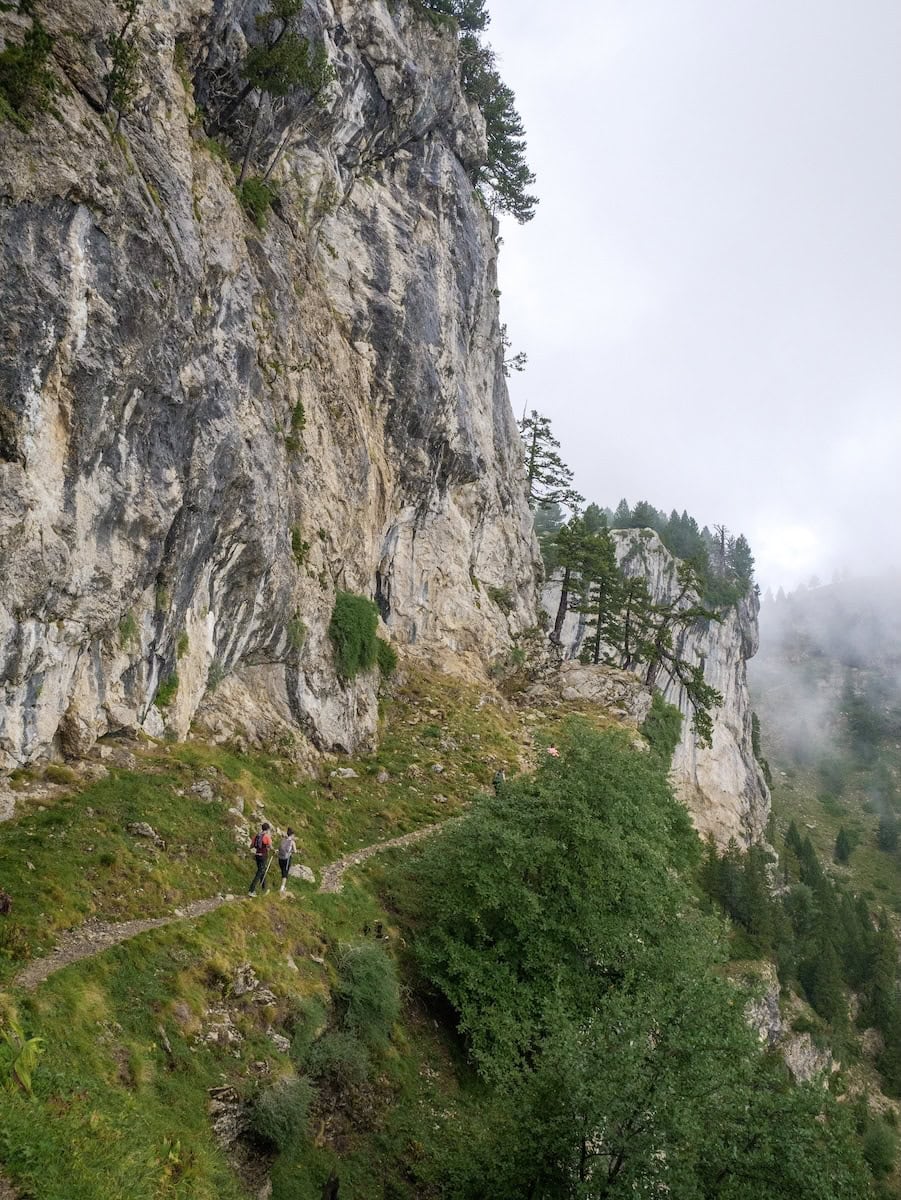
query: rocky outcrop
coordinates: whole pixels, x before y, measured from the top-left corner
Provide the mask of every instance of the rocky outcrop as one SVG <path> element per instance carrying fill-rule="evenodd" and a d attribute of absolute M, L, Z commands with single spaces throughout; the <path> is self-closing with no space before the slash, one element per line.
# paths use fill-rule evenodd
<path fill-rule="evenodd" d="M 713 711 L 712 745 L 703 747 L 691 729 L 692 711 L 681 683 L 661 671 L 655 683 L 664 696 L 683 713 L 682 735 L 673 757 L 672 776 L 677 792 L 686 804 L 702 837 L 711 833 L 722 847 L 733 837 L 743 846 L 763 838 L 769 811 L 769 793 L 753 752 L 751 734 L 751 706 L 748 692 L 746 663 L 757 650 L 757 596 L 754 592 L 723 612 L 720 621 L 697 621 L 675 637 L 678 654 L 691 663 L 703 664 L 705 681 L 722 694 L 723 704 Z M 614 531 L 619 564 L 627 575 L 643 575 L 655 603 L 671 602 L 679 595 L 678 563 L 651 530 Z M 561 649 L 566 659 L 578 658 L 584 636 L 584 618 L 569 612 L 563 628 Z M 552 580 L 545 589 L 543 603 L 547 612 L 556 612 L 560 591 Z M 696 596 L 688 595 L 685 604 L 698 601 Z M 634 673 L 643 674 L 640 665 Z"/>
<path fill-rule="evenodd" d="M 747 964 L 757 988 L 758 996 L 748 1004 L 745 1013 L 747 1022 L 767 1048 L 779 1052 L 796 1083 L 806 1083 L 818 1078 L 824 1082 L 839 1067 L 828 1048 L 818 1046 L 809 1031 L 794 1032 L 791 1022 L 793 1018 L 813 1015 L 810 1007 L 791 993 L 783 1000 L 788 1012 L 788 1020 L 783 1017 L 781 991 L 775 966 L 767 961 Z"/>
<path fill-rule="evenodd" d="M 561 663 L 556 671 L 547 675 L 530 687 L 527 693 L 529 699 L 538 702 L 560 700 L 568 702 L 584 702 L 602 707 L 626 726 L 636 728 L 643 723 L 651 708 L 652 694 L 634 674 L 603 665 L 583 664 L 573 659 Z"/>
<path fill-rule="evenodd" d="M 287 146 L 272 177 L 279 195 L 264 231 L 249 221 L 235 195 L 233 170 L 209 135 L 241 83 L 240 64 L 264 0 L 143 0 L 139 40 L 143 89 L 117 137 L 100 110 L 115 8 L 98 0 L 75 0 L 45 19 L 56 37 L 54 69 L 66 86 L 27 133 L 0 122 L 0 544 L 0 769 L 61 752 L 83 754 L 98 736 L 121 728 L 184 736 L 197 720 L 219 735 L 291 739 L 302 730 L 321 747 L 352 749 L 372 741 L 376 720 L 376 680 L 371 673 L 346 686 L 336 679 L 327 629 L 337 589 L 372 596 L 394 641 L 485 661 L 509 648 L 513 634 L 535 623 L 536 552 L 520 474 L 520 449 L 504 382 L 495 275 L 497 232 L 466 173 L 485 151 L 482 122 L 459 89 L 454 35 L 425 21 L 404 1 L 318 0 L 303 9 L 303 31 L 324 43 L 337 76 L 318 107 L 300 94 L 264 107 L 257 134 L 259 164 Z M 241 109 L 220 138 L 240 158 L 248 121 Z M 500 609 L 480 584 L 498 588 L 510 601 Z M 14 17 L 0 15 L 0 30 L 9 37 Z"/>

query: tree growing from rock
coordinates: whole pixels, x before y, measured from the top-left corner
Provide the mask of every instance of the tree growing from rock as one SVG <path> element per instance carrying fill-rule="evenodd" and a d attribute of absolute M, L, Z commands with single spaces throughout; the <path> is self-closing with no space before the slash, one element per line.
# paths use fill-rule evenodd
<path fill-rule="evenodd" d="M 123 118 L 132 107 L 139 91 L 140 83 L 139 72 L 141 57 L 138 45 L 136 23 L 142 0 L 116 0 L 115 7 L 121 22 L 110 43 L 111 67 L 104 79 L 106 89 L 103 107 L 104 112 L 116 111 L 115 132 L 119 130 Z"/>
<path fill-rule="evenodd" d="M 309 93 L 311 101 L 317 100 L 335 76 L 323 42 L 315 45 L 292 29 L 292 22 L 302 9 L 304 0 L 273 0 L 272 8 L 256 16 L 256 26 L 263 39 L 250 48 L 242 65 L 242 73 L 246 81 L 239 93 L 226 104 L 218 120 L 218 129 L 226 128 L 239 107 L 255 92 L 256 104 L 245 143 L 241 169 L 238 181 L 239 186 L 245 182 L 254 150 L 257 131 L 265 101 L 288 96 L 299 88 Z M 266 171 L 266 179 L 270 175 L 287 142 L 286 135 Z"/>
<path fill-rule="evenodd" d="M 573 472 L 563 461 L 559 453 L 560 442 L 553 436 L 549 419 L 532 410 L 531 414 L 518 423 L 524 446 L 524 463 L 526 475 L 526 495 L 531 508 L 559 503 L 576 512 L 584 499 L 573 487 Z"/>
<path fill-rule="evenodd" d="M 35 10 L 33 0 L 19 0 L 18 12 L 30 18 L 31 22 L 20 45 L 7 39 L 5 49 L 0 54 L 0 119 L 5 117 L 22 129 L 28 129 L 27 114 L 29 110 L 38 111 L 48 108 L 51 96 L 58 90 L 56 79 L 47 66 L 53 46 L 53 38 L 45 28 Z"/>

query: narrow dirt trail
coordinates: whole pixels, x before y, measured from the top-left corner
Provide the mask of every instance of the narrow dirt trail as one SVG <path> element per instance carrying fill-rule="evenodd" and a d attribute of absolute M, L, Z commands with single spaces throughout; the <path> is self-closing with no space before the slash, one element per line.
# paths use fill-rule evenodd
<path fill-rule="evenodd" d="M 194 901 L 163 917 L 128 921 L 117 924 L 93 920 L 62 934 L 58 945 L 49 955 L 32 961 L 12 981 L 13 986 L 30 992 L 51 975 L 75 962 L 98 955 L 108 948 L 130 939 L 146 931 L 200 916 L 244 897 L 220 895 L 215 897 Z M 385 850 L 408 846 L 431 835 L 448 822 L 439 822 L 399 837 L 365 847 L 341 858 L 325 867 L 319 888 L 319 893 L 338 893 L 342 890 L 344 873 L 350 868 Z"/>
<path fill-rule="evenodd" d="M 404 847 L 415 843 L 431 835 L 448 822 L 439 822 L 387 841 L 378 843 L 351 853 L 326 867 L 323 873 L 319 889 L 319 893 L 339 893 L 343 887 L 343 874 L 350 868 L 362 863 L 374 855 L 389 849 Z"/>

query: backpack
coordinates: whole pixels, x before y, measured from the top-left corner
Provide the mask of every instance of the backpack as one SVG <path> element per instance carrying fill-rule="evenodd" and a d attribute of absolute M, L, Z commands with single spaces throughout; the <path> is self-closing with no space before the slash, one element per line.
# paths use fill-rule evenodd
<path fill-rule="evenodd" d="M 251 848 L 258 856 L 262 857 L 267 854 L 267 848 L 264 843 L 264 839 L 267 835 L 263 831 L 259 831 L 254 837 L 251 843 Z"/>

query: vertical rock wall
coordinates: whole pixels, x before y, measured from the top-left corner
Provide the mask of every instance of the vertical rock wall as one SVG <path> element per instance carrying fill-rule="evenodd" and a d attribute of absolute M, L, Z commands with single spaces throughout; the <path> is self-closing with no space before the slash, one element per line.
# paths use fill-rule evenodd
<path fill-rule="evenodd" d="M 459 91 L 455 38 L 418 17 L 404 1 L 320 0 L 303 9 L 303 32 L 323 40 L 337 75 L 320 106 L 293 97 L 266 107 L 258 129 L 258 162 L 264 165 L 284 139 L 286 149 L 272 177 L 279 195 L 263 231 L 244 214 L 222 146 L 238 157 L 248 128 L 242 109 L 217 143 L 208 138 L 227 100 L 241 89 L 240 64 L 263 0 L 144 0 L 139 38 L 143 90 L 117 137 L 100 111 L 115 10 L 99 0 L 71 0 L 50 24 L 63 91 L 27 132 L 0 125 L 0 769 L 64 750 L 81 752 L 106 731 L 136 727 L 183 736 L 199 720 L 218 735 L 291 738 L 301 730 L 322 746 L 352 748 L 372 740 L 376 720 L 375 677 L 337 682 L 327 629 L 337 589 L 372 596 L 394 640 L 485 661 L 508 648 L 513 633 L 535 623 L 536 553 L 521 480 L 519 443 L 504 383 L 496 287 L 496 231 L 466 173 L 485 151 L 481 120 Z M 485 583 L 510 591 L 509 615 L 486 599 Z M 15 16 L 0 14 L 0 32 L 18 41 Z"/>
<path fill-rule="evenodd" d="M 699 621 L 677 634 L 675 647 L 680 657 L 692 663 L 703 663 L 706 682 L 723 695 L 723 705 L 714 710 L 712 746 L 702 746 L 691 730 L 692 710 L 681 684 L 661 670 L 656 683 L 667 701 L 677 706 L 683 714 L 682 736 L 673 757 L 672 778 L 702 837 L 711 833 L 722 846 L 733 836 L 742 847 L 763 838 L 769 811 L 769 793 L 753 752 L 751 736 L 751 705 L 747 682 L 747 662 L 758 649 L 757 617 L 759 604 L 754 592 L 724 612 L 721 621 Z M 651 530 L 614 531 L 618 561 L 627 575 L 645 577 L 655 603 L 669 603 L 679 594 L 678 562 Z M 570 612 L 561 633 L 565 658 L 578 658 L 584 635 L 583 617 Z M 543 603 L 548 612 L 556 612 L 561 590 L 552 581 L 545 589 Z M 634 672 L 644 674 L 641 665 Z"/>

